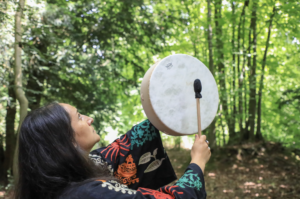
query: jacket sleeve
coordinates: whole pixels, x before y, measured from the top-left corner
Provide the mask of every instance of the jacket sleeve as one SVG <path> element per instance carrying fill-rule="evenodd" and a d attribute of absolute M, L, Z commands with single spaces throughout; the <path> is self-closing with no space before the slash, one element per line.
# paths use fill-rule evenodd
<path fill-rule="evenodd" d="M 204 176 L 202 171 L 199 166 L 193 163 L 189 165 L 184 174 L 175 184 L 174 186 L 165 186 L 160 188 L 160 191 L 166 193 L 170 194 L 173 198 L 180 198 L 184 199 L 188 198 L 193 199 L 205 199 L 206 197 L 205 185 Z"/>
<path fill-rule="evenodd" d="M 138 188 L 138 190 L 134 190 L 127 187 L 127 186 L 111 180 L 109 181 L 100 180 L 87 183 L 77 187 L 70 188 L 63 193 L 58 199 L 107 199 L 115 198 L 122 199 L 205 199 L 206 195 L 203 174 L 201 170 L 198 165 L 194 164 L 190 164 L 185 173 L 177 182 L 174 186 L 164 186 L 157 190 L 150 189 L 146 188 Z"/>
<path fill-rule="evenodd" d="M 151 189 L 157 189 L 177 179 L 176 175 L 166 152 L 163 147 L 159 131 L 153 126 L 149 120 L 146 120 L 133 127 L 125 134 L 106 147 L 97 149 L 91 152 L 90 157 L 100 165 L 107 165 L 111 170 L 112 174 L 131 189 L 136 189 L 139 187 L 143 187 Z"/>

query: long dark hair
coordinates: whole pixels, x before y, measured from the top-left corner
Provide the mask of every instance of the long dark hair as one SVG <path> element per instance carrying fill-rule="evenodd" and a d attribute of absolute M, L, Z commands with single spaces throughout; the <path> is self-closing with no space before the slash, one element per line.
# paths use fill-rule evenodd
<path fill-rule="evenodd" d="M 74 133 L 71 124 L 71 120 L 69 115 L 62 106 L 57 103 L 52 103 L 33 111 L 26 116 L 21 127 L 19 135 L 19 157 L 18 161 L 19 173 L 19 179 L 16 187 L 15 194 L 15 199 L 45 199 L 58 197 L 64 189 L 71 185 L 84 182 L 94 178 L 106 179 L 111 177 L 108 170 L 96 166 L 89 158 L 84 156 L 80 149 L 75 147 L 76 143 Z"/>

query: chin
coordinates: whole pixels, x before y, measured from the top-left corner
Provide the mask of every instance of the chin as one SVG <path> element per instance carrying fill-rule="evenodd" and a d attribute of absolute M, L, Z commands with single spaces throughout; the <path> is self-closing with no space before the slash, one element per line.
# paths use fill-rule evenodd
<path fill-rule="evenodd" d="M 96 140 L 95 144 L 100 141 L 100 136 L 98 134 Z"/>

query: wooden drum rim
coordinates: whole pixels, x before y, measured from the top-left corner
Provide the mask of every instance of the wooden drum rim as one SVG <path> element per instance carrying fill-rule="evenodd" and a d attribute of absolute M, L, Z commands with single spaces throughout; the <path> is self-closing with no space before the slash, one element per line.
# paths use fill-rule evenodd
<path fill-rule="evenodd" d="M 143 79 L 141 86 L 141 96 L 140 94 L 143 109 L 147 117 L 154 126 L 159 130 L 166 134 L 171 135 L 179 136 L 183 136 L 183 134 L 181 134 L 171 129 L 164 124 L 159 118 L 156 114 L 153 108 L 152 104 L 150 100 L 149 92 L 150 80 L 152 73 L 156 67 L 160 62 L 161 61 L 158 61 L 147 71 Z"/>

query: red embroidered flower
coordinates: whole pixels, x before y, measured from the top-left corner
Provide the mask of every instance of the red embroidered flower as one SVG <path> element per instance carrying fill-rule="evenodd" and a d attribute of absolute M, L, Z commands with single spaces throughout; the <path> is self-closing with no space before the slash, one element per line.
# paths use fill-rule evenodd
<path fill-rule="evenodd" d="M 116 160 L 117 155 L 119 152 L 119 150 L 129 151 L 129 148 L 131 144 L 130 145 L 129 140 L 126 136 L 128 135 L 125 135 L 122 140 L 118 139 L 111 144 L 105 149 L 100 153 L 105 154 L 104 152 L 106 152 L 105 158 L 107 158 L 107 157 L 111 151 L 111 162 L 113 158 L 114 155 L 115 157 L 115 162 Z M 121 156 L 125 156 L 121 151 L 120 154 Z"/>
<path fill-rule="evenodd" d="M 173 186 L 165 186 L 164 189 L 160 188 L 161 193 L 163 191 L 168 193 L 172 195 L 173 198 L 175 198 L 175 197 L 174 193 L 181 194 L 183 194 L 183 192 L 179 192 L 175 190 L 177 189 L 173 189 L 179 187 L 175 185 Z"/>
<path fill-rule="evenodd" d="M 137 191 L 141 192 L 143 195 L 152 195 L 157 199 L 172 199 L 176 198 L 172 196 L 158 191 L 145 188 L 139 188 Z"/>

